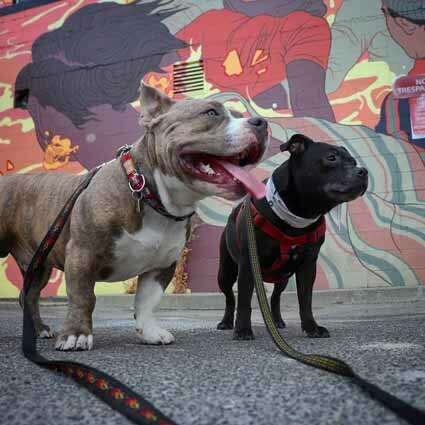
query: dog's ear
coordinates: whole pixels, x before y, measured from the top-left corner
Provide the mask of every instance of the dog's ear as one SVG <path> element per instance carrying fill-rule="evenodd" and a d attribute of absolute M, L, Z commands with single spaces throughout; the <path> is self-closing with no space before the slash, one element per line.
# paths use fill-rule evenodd
<path fill-rule="evenodd" d="M 312 140 L 305 136 L 300 134 L 295 134 L 285 143 L 281 144 L 280 147 L 281 152 L 289 151 L 291 155 L 295 155 L 296 156 L 301 154 L 307 149 L 310 144 L 314 143 Z"/>
<path fill-rule="evenodd" d="M 141 121 L 147 121 L 152 119 L 167 112 L 175 102 L 169 97 L 165 94 L 155 88 L 151 86 L 146 84 L 142 81 L 139 89 L 140 95 L 140 102 L 142 111 L 141 114 Z"/>

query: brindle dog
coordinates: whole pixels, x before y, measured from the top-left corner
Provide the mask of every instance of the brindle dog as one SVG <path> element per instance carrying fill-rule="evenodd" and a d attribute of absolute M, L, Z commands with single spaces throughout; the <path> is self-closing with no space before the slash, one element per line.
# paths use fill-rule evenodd
<path fill-rule="evenodd" d="M 104 165 L 78 199 L 63 231 L 43 268 L 43 275 L 29 290 L 28 301 L 39 337 L 53 337 L 51 329 L 43 323 L 39 311 L 40 292 L 47 283 L 53 267 L 64 270 L 69 304 L 65 321 L 56 343 L 57 350 L 89 350 L 93 347 L 92 315 L 95 304 L 95 281 L 122 281 L 138 275 L 138 287 L 135 299 L 136 329 L 141 341 L 148 344 L 168 344 L 174 341 L 173 335 L 155 322 L 153 312 L 174 272 L 176 263 L 187 237 L 189 221 L 176 221 L 143 203 L 138 210 L 119 160 Z M 232 199 L 245 193 L 245 185 L 237 178 L 244 175 L 242 167 L 259 162 L 266 149 L 268 140 L 267 122 L 263 119 L 237 117 L 220 103 L 206 100 L 194 100 L 174 101 L 155 89 L 142 83 L 140 101 L 143 112 L 140 117 L 140 123 L 145 129 L 144 136 L 134 144 L 130 152 L 134 162 L 144 176 L 149 188 L 169 214 L 176 216 L 188 215 L 194 211 L 196 202 L 210 195 L 220 195 Z M 0 177 L 0 256 L 13 255 L 23 275 L 38 245 L 67 199 L 83 180 L 85 176 L 54 173 L 41 173 Z"/>

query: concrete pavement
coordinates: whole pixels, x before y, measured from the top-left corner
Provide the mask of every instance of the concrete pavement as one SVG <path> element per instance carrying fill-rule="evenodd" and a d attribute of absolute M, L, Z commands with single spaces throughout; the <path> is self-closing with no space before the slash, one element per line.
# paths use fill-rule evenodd
<path fill-rule="evenodd" d="M 252 341 L 233 341 L 231 331 L 216 331 L 215 327 L 222 314 L 220 310 L 161 310 L 158 315 L 162 326 L 173 330 L 177 343 L 164 347 L 143 346 L 137 343 L 131 309 L 127 304 L 116 305 L 100 302 L 95 311 L 95 346 L 92 352 L 60 353 L 53 351 L 53 340 L 41 340 L 38 347 L 46 357 L 71 359 L 90 364 L 118 378 L 141 394 L 181 425 L 218 425 L 331 424 L 394 425 L 403 423 L 395 415 L 369 398 L 358 388 L 340 377 L 302 365 L 278 352 L 267 333 L 258 310 L 254 310 L 253 321 L 256 339 Z M 301 334 L 296 304 L 285 305 L 284 317 L 288 327 L 282 332 L 289 342 L 304 352 L 325 354 L 341 358 L 350 364 L 357 373 L 386 390 L 425 411 L 425 299 L 403 300 L 372 304 L 318 304 L 315 309 L 317 321 L 329 329 L 332 338 L 319 340 L 308 339 Z M 69 380 L 37 367 L 24 359 L 20 353 L 21 311 L 15 302 L 0 302 L 0 423 L 10 425 L 69 425 L 79 422 L 87 424 L 126 425 L 130 422 Z M 64 317 L 65 305 L 48 303 L 41 308 L 44 319 L 57 330 Z"/>

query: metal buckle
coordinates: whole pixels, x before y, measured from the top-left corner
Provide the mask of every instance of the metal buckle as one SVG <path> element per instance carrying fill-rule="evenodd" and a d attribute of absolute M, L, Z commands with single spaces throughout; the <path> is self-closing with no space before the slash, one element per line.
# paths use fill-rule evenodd
<path fill-rule="evenodd" d="M 116 153 L 116 157 L 119 157 L 124 153 L 128 151 L 132 148 L 132 145 L 130 145 L 126 144 L 117 149 Z"/>
<path fill-rule="evenodd" d="M 131 186 L 131 182 L 129 181 L 128 180 L 128 185 L 132 193 L 132 194 L 134 198 L 134 194 L 140 194 L 141 196 L 140 192 L 145 188 L 146 182 L 144 175 L 138 173 L 138 174 L 142 179 L 142 184 L 140 189 L 135 189 Z M 138 198 L 140 197 L 139 195 Z"/>

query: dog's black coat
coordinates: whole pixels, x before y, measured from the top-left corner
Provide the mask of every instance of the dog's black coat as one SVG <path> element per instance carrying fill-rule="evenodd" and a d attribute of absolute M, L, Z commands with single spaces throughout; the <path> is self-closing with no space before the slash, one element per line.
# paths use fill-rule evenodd
<path fill-rule="evenodd" d="M 276 190 L 290 211 L 300 217 L 308 218 L 321 217 L 340 203 L 351 201 L 364 193 L 367 187 L 368 173 L 365 168 L 357 167 L 357 163 L 345 148 L 323 143 L 316 143 L 304 136 L 297 134 L 281 146 L 281 151 L 290 151 L 291 157 L 273 172 L 272 177 Z M 247 249 L 246 224 L 242 216 L 236 226 L 237 217 L 242 204 L 239 204 L 232 212 L 221 237 L 220 250 L 220 263 L 218 275 L 218 284 L 226 299 L 226 307 L 224 316 L 217 329 L 234 329 L 235 297 L 232 288 L 237 278 L 238 284 L 238 305 L 233 339 L 254 339 L 251 324 L 251 302 L 254 286 Z M 316 273 L 316 265 L 319 252 L 324 238 L 312 244 L 294 247 L 289 259 L 280 269 L 282 279 L 280 283 L 276 283 L 271 298 L 272 315 L 278 327 L 285 327 L 280 310 L 280 297 L 288 282 L 288 274 L 295 273 L 302 329 L 311 337 L 329 337 L 328 329 L 317 325 L 312 312 L 312 291 Z M 273 211 L 265 197 L 252 201 L 261 215 L 289 236 L 298 236 L 306 232 L 310 232 L 318 226 L 320 219 L 305 228 L 300 229 L 291 226 L 279 218 Z M 262 268 L 271 266 L 280 254 L 280 243 L 256 228 L 256 237 L 260 264 Z"/>

